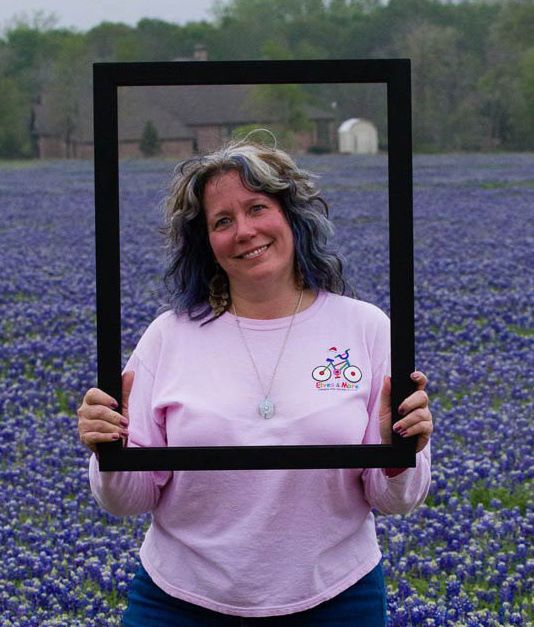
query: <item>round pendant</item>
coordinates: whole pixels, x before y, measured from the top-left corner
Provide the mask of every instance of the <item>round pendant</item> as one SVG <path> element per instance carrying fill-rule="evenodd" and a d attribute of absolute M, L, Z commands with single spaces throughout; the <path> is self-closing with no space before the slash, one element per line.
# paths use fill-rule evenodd
<path fill-rule="evenodd" d="M 271 400 L 266 398 L 259 403 L 258 407 L 258 411 L 261 416 L 265 419 L 272 418 L 275 412 L 275 408 L 274 404 Z"/>

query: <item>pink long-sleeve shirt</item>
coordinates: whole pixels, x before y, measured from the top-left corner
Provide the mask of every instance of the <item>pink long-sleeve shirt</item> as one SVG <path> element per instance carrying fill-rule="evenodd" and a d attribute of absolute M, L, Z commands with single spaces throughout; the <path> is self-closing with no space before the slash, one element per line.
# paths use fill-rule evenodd
<path fill-rule="evenodd" d="M 424 500 L 430 483 L 430 447 L 417 454 L 417 466 L 389 479 L 382 469 L 100 472 L 94 454 L 90 461 L 90 486 L 99 505 L 118 516 L 152 512 L 152 521 L 140 551 L 141 561 L 155 583 L 170 595 L 222 613 L 245 616 L 283 615 L 305 610 L 339 594 L 373 569 L 381 559 L 371 507 L 386 513 L 408 513 Z M 266 420 L 258 415 L 257 406 L 264 394 L 233 315 L 229 313 L 204 326 L 169 311 L 159 316 L 145 332 L 124 369 L 136 372 L 129 402 L 129 446 L 177 446 L 355 444 L 380 442 L 378 418 L 381 386 L 390 366 L 389 323 L 387 316 L 371 304 L 321 291 L 311 306 L 296 316 L 269 394 L 276 406 L 275 416 Z M 271 320 L 239 319 L 265 389 L 269 385 L 291 317 Z"/>

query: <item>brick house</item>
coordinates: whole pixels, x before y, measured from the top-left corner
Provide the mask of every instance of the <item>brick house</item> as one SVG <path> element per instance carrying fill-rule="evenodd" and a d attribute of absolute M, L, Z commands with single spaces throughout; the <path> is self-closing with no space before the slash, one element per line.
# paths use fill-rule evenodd
<path fill-rule="evenodd" d="M 182 159 L 197 153 L 203 153 L 214 149 L 230 138 L 237 127 L 248 125 L 264 126 L 271 128 L 279 122 L 279 113 L 268 111 L 266 107 L 258 104 L 257 87 L 246 85 L 195 85 L 191 86 L 121 87 L 118 91 L 119 129 L 119 156 L 123 158 L 142 156 L 139 146 L 145 125 L 149 120 L 156 128 L 162 156 Z M 77 109 L 76 121 L 66 134 L 64 124 L 59 123 L 45 95 L 35 111 L 35 127 L 39 158 L 93 158 L 92 98 L 80 99 Z M 307 131 L 299 132 L 296 136 L 296 151 L 303 152 L 313 148 L 324 150 L 335 150 L 337 142 L 334 114 L 306 104 L 302 109 L 310 123 Z"/>

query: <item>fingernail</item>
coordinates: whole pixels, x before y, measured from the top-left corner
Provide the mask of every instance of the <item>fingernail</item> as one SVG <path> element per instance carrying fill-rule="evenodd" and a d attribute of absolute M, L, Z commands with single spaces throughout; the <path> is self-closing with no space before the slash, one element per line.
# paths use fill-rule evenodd
<path fill-rule="evenodd" d="M 113 440 L 118 440 L 120 436 L 119 434 L 115 433 L 111 435 Z"/>
<path fill-rule="evenodd" d="M 416 372 L 411 374 L 411 378 L 414 380 L 418 380 L 420 377 L 419 373 Z"/>
<path fill-rule="evenodd" d="M 118 403 L 115 401 L 114 400 L 111 404 L 112 407 L 116 409 L 118 408 Z"/>
<path fill-rule="evenodd" d="M 399 423 L 395 423 L 393 426 L 393 430 L 396 432 L 400 432 L 402 428 L 401 424 Z"/>
<path fill-rule="evenodd" d="M 403 416 L 405 413 L 405 409 L 401 407 L 399 407 L 398 412 L 399 414 Z"/>
<path fill-rule="evenodd" d="M 408 435 L 408 434 L 407 430 L 403 430 L 399 432 L 402 437 L 407 437 Z"/>
<path fill-rule="evenodd" d="M 121 431 L 121 435 L 125 437 L 127 437 L 129 435 L 128 430 L 124 429 L 122 430 Z"/>
<path fill-rule="evenodd" d="M 125 418 L 121 418 L 120 421 L 120 425 L 124 427 L 128 427 L 128 420 Z"/>

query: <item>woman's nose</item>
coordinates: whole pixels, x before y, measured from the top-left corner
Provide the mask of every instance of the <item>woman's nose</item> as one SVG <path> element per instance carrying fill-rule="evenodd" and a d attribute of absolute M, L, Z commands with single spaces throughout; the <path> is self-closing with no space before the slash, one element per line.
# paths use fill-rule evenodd
<path fill-rule="evenodd" d="M 251 237 L 256 233 L 256 230 L 252 220 L 249 219 L 247 215 L 236 219 L 236 230 L 235 235 L 237 240 L 249 239 Z"/>

